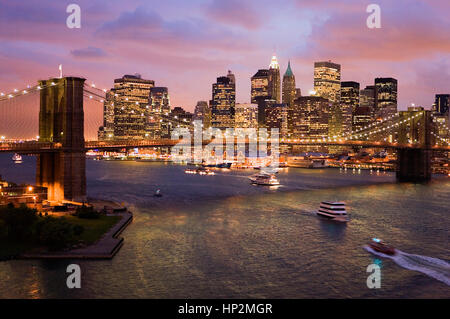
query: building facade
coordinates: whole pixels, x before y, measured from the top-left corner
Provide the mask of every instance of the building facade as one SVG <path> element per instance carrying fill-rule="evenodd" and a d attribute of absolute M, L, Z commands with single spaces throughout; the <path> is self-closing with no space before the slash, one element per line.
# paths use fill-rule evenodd
<path fill-rule="evenodd" d="M 209 106 L 208 105 L 207 101 L 198 101 L 194 111 L 194 115 L 193 120 L 200 120 L 202 123 L 204 128 L 209 128 L 211 125 L 211 111 Z"/>
<path fill-rule="evenodd" d="M 356 110 L 359 106 L 360 100 L 360 85 L 358 82 L 350 81 L 341 82 L 341 95 L 340 106 L 342 114 L 343 121 L 342 126 L 343 130 L 342 134 L 351 134 L 352 130 L 353 116 L 355 114 Z"/>
<path fill-rule="evenodd" d="M 325 61 L 321 62 L 314 62 L 314 87 L 315 95 L 325 98 L 334 103 L 340 103 L 341 75 L 341 67 L 339 64 L 333 63 L 330 61 Z"/>
<path fill-rule="evenodd" d="M 272 99 L 276 100 L 276 104 L 281 102 L 281 87 L 280 68 L 277 59 L 276 55 L 273 55 L 269 67 L 270 80 L 269 83 L 269 94 L 272 98 Z"/>
<path fill-rule="evenodd" d="M 375 102 L 376 106 L 375 114 L 376 118 L 381 119 L 390 116 L 394 115 L 397 111 L 397 90 L 398 84 L 396 79 L 392 78 L 376 78 L 375 80 L 376 98 Z"/>
<path fill-rule="evenodd" d="M 237 103 L 235 113 L 235 128 L 258 128 L 258 105 L 254 104 L 244 103 Z"/>
<path fill-rule="evenodd" d="M 235 124 L 235 83 L 233 80 L 234 76 L 230 73 L 226 76 L 218 77 L 216 82 L 212 86 L 212 100 L 210 101 L 211 111 L 211 126 L 214 127 L 224 129 L 229 128 L 233 128 Z"/>
<path fill-rule="evenodd" d="M 150 80 L 142 79 L 138 73 L 134 75 L 125 75 L 121 78 L 114 80 L 114 86 L 111 90 L 107 92 L 106 99 L 104 103 L 104 126 L 100 128 L 99 135 L 107 139 L 142 139 L 148 136 L 148 123 L 150 90 L 154 87 L 154 81 Z"/>
<path fill-rule="evenodd" d="M 170 121 L 169 121 L 171 109 L 170 108 L 170 102 L 169 95 L 167 87 L 154 87 L 150 89 L 148 114 L 147 115 L 147 126 L 146 138 L 168 138 L 170 135 Z"/>
<path fill-rule="evenodd" d="M 269 86 L 270 78 L 269 70 L 265 69 L 259 69 L 251 78 L 251 103 L 258 103 L 258 100 L 270 98 Z"/>
<path fill-rule="evenodd" d="M 296 97 L 297 94 L 296 89 L 295 77 L 291 69 L 290 62 L 289 60 L 288 65 L 288 66 L 285 73 L 283 77 L 282 96 L 282 103 L 283 103 L 289 106 L 292 106 Z"/>

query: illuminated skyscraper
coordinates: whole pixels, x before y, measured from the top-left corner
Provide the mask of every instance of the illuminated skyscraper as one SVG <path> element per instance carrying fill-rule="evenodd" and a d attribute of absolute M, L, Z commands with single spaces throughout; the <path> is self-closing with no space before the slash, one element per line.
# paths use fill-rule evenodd
<path fill-rule="evenodd" d="M 165 138 L 169 137 L 170 129 L 169 123 L 170 105 L 170 101 L 167 87 L 153 87 L 150 91 L 149 101 L 149 105 L 147 117 L 147 127 L 146 138 Z"/>
<path fill-rule="evenodd" d="M 198 120 L 202 121 L 203 127 L 208 129 L 211 125 L 211 111 L 206 101 L 198 101 L 194 111 L 194 120 Z"/>
<path fill-rule="evenodd" d="M 235 120 L 235 127 L 238 128 L 257 128 L 258 126 L 258 106 L 255 104 L 241 103 L 237 103 L 236 105 Z"/>
<path fill-rule="evenodd" d="M 283 77 L 282 96 L 282 102 L 287 105 L 289 106 L 293 105 L 294 101 L 296 97 L 296 90 L 295 77 L 291 69 L 290 62 L 289 60 L 288 65 L 288 66 L 285 73 Z"/>
<path fill-rule="evenodd" d="M 341 73 L 341 66 L 330 61 L 325 61 L 323 62 L 314 62 L 314 89 L 316 93 L 315 95 L 325 98 L 334 103 L 340 103 Z"/>
<path fill-rule="evenodd" d="M 366 86 L 364 90 L 360 90 L 360 107 L 365 107 L 369 108 L 371 115 L 374 120 L 375 116 L 375 103 L 376 91 L 375 86 Z"/>
<path fill-rule="evenodd" d="M 269 95 L 278 103 L 282 102 L 281 101 L 281 85 L 280 70 L 276 55 L 273 55 L 269 67 L 269 72 L 270 76 L 269 83 Z"/>
<path fill-rule="evenodd" d="M 359 107 L 360 99 L 359 95 L 360 93 L 360 84 L 356 82 L 350 81 L 345 82 L 341 82 L 341 92 L 340 107 L 342 112 L 343 124 L 343 133 L 348 134 L 352 132 L 352 116 L 356 111 L 357 107 Z"/>
<path fill-rule="evenodd" d="M 108 139 L 142 139 L 146 137 L 148 127 L 147 122 L 147 117 L 149 113 L 149 99 L 151 87 L 154 87 L 154 81 L 142 79 L 138 73 L 134 75 L 125 75 L 121 78 L 114 80 L 114 87 L 107 93 L 107 97 L 105 103 L 105 108 L 104 121 L 107 126 L 99 131 L 99 136 Z"/>
<path fill-rule="evenodd" d="M 269 106 L 265 108 L 265 127 L 269 130 L 273 128 L 279 128 L 279 136 L 282 138 L 287 137 L 288 131 L 288 109 L 287 105 L 283 103 L 284 104 L 274 104 Z"/>
<path fill-rule="evenodd" d="M 288 118 L 288 125 L 290 136 L 294 138 L 303 138 L 322 139 L 328 137 L 331 102 L 324 98 L 315 96 L 305 96 L 298 98 L 294 101 L 294 105 L 289 109 Z"/>
<path fill-rule="evenodd" d="M 393 78 L 375 78 L 376 98 L 375 102 L 376 104 L 376 118 L 384 118 L 391 115 L 395 114 L 397 111 L 397 80 Z"/>
<path fill-rule="evenodd" d="M 261 69 L 251 77 L 251 103 L 258 103 L 258 99 L 261 99 L 259 98 L 265 99 L 270 98 L 269 86 L 270 78 L 269 70 L 265 69 Z"/>
<path fill-rule="evenodd" d="M 441 115 L 449 115 L 450 103 L 450 94 L 436 94 L 435 99 L 435 112 Z"/>
<path fill-rule="evenodd" d="M 229 128 L 233 128 L 235 125 L 235 89 L 234 76 L 230 73 L 226 76 L 218 77 L 217 82 L 212 85 L 212 99 L 210 103 L 211 109 L 211 123 L 212 127 L 220 128 L 222 129 Z"/>

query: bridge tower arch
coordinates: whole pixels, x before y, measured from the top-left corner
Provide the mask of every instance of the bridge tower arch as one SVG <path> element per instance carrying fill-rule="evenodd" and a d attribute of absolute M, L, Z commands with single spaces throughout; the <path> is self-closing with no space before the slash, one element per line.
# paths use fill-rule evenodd
<path fill-rule="evenodd" d="M 417 144 L 418 148 L 401 148 L 397 149 L 397 164 L 396 177 L 399 182 L 425 182 L 431 180 L 431 140 L 432 124 L 431 111 L 419 111 L 423 114 L 418 117 L 413 117 L 418 113 L 408 111 L 400 112 L 399 120 L 404 122 L 399 125 L 398 138 L 398 143 L 403 145 L 408 144 Z M 413 120 L 406 120 L 411 117 Z"/>
<path fill-rule="evenodd" d="M 39 141 L 57 143 L 61 144 L 61 150 L 39 154 L 37 161 L 36 184 L 48 188 L 48 200 L 53 201 L 69 200 L 74 201 L 86 201 L 86 175 L 85 168 L 83 92 L 85 79 L 76 77 L 64 77 L 38 81 L 41 88 L 40 94 L 39 133 Z"/>

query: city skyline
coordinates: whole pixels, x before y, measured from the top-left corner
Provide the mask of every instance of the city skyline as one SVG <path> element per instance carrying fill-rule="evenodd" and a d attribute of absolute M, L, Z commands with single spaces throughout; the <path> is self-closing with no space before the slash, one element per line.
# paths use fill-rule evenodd
<path fill-rule="evenodd" d="M 82 15 L 82 29 L 68 29 L 65 24 L 67 4 L 44 2 L 39 8 L 24 2 L 4 5 L 0 19 L 2 46 L 0 50 L 0 91 L 8 91 L 25 83 L 33 85 L 36 79 L 59 74 L 57 67 L 62 62 L 65 75 L 82 75 L 95 81 L 98 87 L 110 88 L 114 79 L 126 74 L 140 73 L 143 77 L 155 81 L 156 85 L 170 88 L 172 106 L 180 106 L 192 112 L 198 100 L 209 100 L 211 85 L 218 75 L 231 69 L 236 76 L 236 103 L 250 103 L 250 78 L 259 69 L 268 68 L 273 50 L 277 55 L 281 70 L 286 70 L 289 59 L 299 88 L 308 93 L 313 87 L 313 62 L 330 60 L 342 66 L 342 81 L 357 81 L 364 87 L 372 84 L 375 77 L 393 77 L 399 80 L 399 110 L 403 110 L 412 103 L 429 108 L 434 101 L 434 95 L 447 92 L 446 83 L 450 80 L 449 63 L 444 57 L 450 52 L 448 37 L 444 30 L 449 26 L 440 10 L 447 6 L 443 1 L 434 1 L 433 5 L 420 1 L 391 3 L 381 0 L 382 16 L 382 29 L 368 29 L 365 24 L 367 16 L 365 4 L 349 1 L 339 7 L 326 0 L 314 5 L 307 1 L 283 1 L 283 5 L 269 2 L 262 11 L 271 10 L 267 19 L 256 9 L 253 2 L 238 5 L 231 0 L 224 4 L 216 1 L 190 2 L 188 7 L 184 2 L 171 1 L 151 8 L 140 0 L 124 7 L 99 1 L 92 5 L 85 1 L 79 1 Z M 403 8 L 408 8 L 408 19 L 397 16 Z M 283 27 L 283 21 L 288 22 L 290 28 Z M 377 43 L 376 49 L 370 47 L 370 43 Z M 400 30 L 398 37 L 392 29 Z M 419 40 L 424 42 L 423 46 L 416 44 Z M 197 81 L 186 81 L 194 76 Z M 14 19 L 14 30 L 10 25 Z M 46 36 L 50 31 L 54 36 Z M 434 23 L 427 23 L 432 18 Z"/>

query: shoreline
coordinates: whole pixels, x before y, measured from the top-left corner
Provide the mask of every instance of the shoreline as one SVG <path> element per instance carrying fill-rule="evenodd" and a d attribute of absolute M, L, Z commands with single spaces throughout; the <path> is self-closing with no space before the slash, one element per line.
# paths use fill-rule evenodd
<path fill-rule="evenodd" d="M 119 236 L 133 220 L 133 214 L 125 207 L 117 203 L 111 201 L 92 199 L 89 201 L 97 210 L 101 204 L 101 208 L 109 206 L 113 209 L 112 213 L 107 213 L 106 216 L 119 216 L 122 218 L 113 226 L 96 242 L 88 246 L 82 248 L 78 248 L 66 251 L 47 252 L 35 253 L 24 253 L 13 259 L 111 259 L 118 253 L 124 242 L 124 238 Z M 116 212 L 113 210 L 119 210 L 119 209 L 124 211 Z"/>

